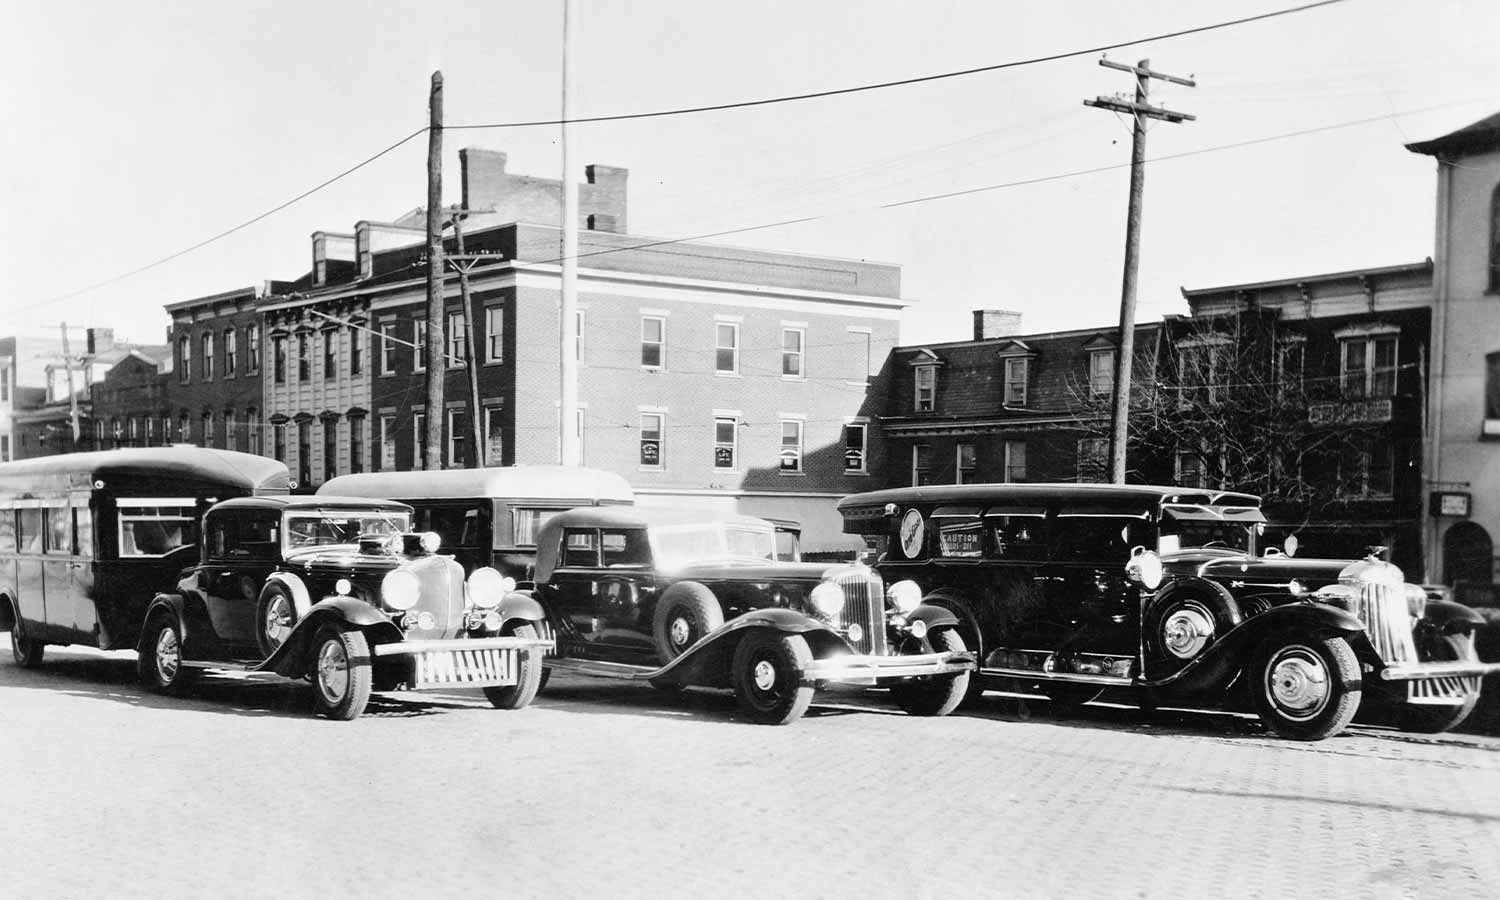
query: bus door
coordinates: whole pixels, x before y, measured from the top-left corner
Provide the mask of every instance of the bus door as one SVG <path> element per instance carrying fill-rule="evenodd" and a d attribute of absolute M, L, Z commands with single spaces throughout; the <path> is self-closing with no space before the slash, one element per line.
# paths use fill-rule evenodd
<path fill-rule="evenodd" d="M 65 642 L 62 630 L 56 629 L 48 617 L 45 592 L 45 566 L 43 552 L 44 519 L 42 501 L 34 499 L 16 500 L 16 531 L 17 549 L 16 572 L 16 600 L 20 614 L 33 637 L 45 641 Z"/>
<path fill-rule="evenodd" d="M 79 499 L 60 498 L 47 500 L 41 510 L 44 596 L 49 621 L 53 632 L 74 643 L 97 644 L 99 619 L 92 595 L 93 580 L 91 565 L 92 547 L 82 548 L 80 537 L 92 544 L 87 493 Z M 83 521 L 80 535 L 80 513 Z"/>

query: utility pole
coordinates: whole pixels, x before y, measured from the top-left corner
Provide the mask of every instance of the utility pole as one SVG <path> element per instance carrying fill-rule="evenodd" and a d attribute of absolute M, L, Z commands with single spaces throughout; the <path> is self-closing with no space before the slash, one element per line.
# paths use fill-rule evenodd
<path fill-rule="evenodd" d="M 422 468 L 429 470 L 441 469 L 443 456 L 444 382 L 446 367 L 444 323 L 445 306 L 443 292 L 445 270 L 442 233 L 442 157 L 443 79 L 441 71 L 435 71 L 431 77 L 427 210 L 427 325 L 426 342 L 426 451 Z"/>
<path fill-rule="evenodd" d="M 1135 313 L 1146 139 L 1146 118 L 1176 123 L 1195 120 L 1194 116 L 1151 106 L 1148 102 L 1149 80 L 1154 78 L 1189 87 L 1195 87 L 1195 81 L 1150 70 L 1149 60 L 1141 60 L 1135 67 L 1101 58 L 1100 66 L 1135 73 L 1137 83 L 1134 102 L 1118 97 L 1103 97 L 1083 101 L 1084 105 L 1132 115 L 1134 120 L 1130 188 L 1122 285 L 1118 348 L 1113 389 L 1113 418 L 1111 432 L 1111 482 L 1121 484 L 1125 482 L 1131 380 L 1133 356 Z"/>
<path fill-rule="evenodd" d="M 77 450 L 77 445 L 80 438 L 80 430 L 79 411 L 73 376 L 73 360 L 70 350 L 67 326 L 65 322 L 60 324 L 63 356 L 65 368 L 67 389 L 69 396 L 73 450 Z M 95 446 L 95 450 L 103 448 Z"/>
<path fill-rule="evenodd" d="M 581 456 L 578 432 L 577 290 L 578 220 L 579 210 L 578 187 L 573 174 L 573 127 L 570 123 L 574 113 L 574 75 L 577 26 L 577 0 L 564 0 L 563 81 L 561 141 L 562 145 L 562 189 L 563 193 L 560 291 L 561 295 L 559 340 L 560 386 L 559 411 L 559 463 L 569 466 L 578 466 Z"/>
<path fill-rule="evenodd" d="M 469 272 L 486 254 L 466 254 L 461 221 L 468 215 L 468 210 L 456 207 L 451 210 L 456 242 L 456 255 L 449 255 L 448 260 L 458 272 L 465 338 L 464 349 L 468 388 L 470 439 L 465 466 L 471 468 L 486 465 L 488 456 L 487 449 L 482 442 L 485 436 L 479 420 L 481 410 L 479 397 L 478 372 L 475 348 L 474 324 L 469 291 Z"/>

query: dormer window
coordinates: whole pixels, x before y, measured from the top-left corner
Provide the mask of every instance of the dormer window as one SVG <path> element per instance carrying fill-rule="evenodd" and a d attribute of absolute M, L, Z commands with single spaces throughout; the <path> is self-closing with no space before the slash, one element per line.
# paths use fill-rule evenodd
<path fill-rule="evenodd" d="M 1029 370 L 1029 360 L 1025 357 L 1012 357 L 1004 360 L 1004 403 L 1008 406 L 1025 406 L 1027 397 L 1027 386 Z"/>
<path fill-rule="evenodd" d="M 1116 355 L 1114 350 L 1091 351 L 1089 358 L 1089 390 L 1092 397 L 1110 396 L 1113 392 L 1115 360 Z"/>
<path fill-rule="evenodd" d="M 915 386 L 914 409 L 919 412 L 929 412 L 934 410 L 937 375 L 937 369 L 935 365 L 922 365 L 915 368 Z"/>

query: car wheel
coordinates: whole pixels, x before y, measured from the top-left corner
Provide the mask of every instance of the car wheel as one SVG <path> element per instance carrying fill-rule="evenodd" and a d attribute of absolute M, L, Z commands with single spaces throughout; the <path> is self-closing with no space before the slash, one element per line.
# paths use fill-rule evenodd
<path fill-rule="evenodd" d="M 705 635 L 723 625 L 724 617 L 722 608 L 712 592 L 705 586 L 692 582 L 681 582 L 668 588 L 656 605 L 653 630 L 656 648 L 662 662 L 669 662 L 684 652 Z"/>
<path fill-rule="evenodd" d="M 13 605 L 14 615 L 14 624 L 10 631 L 10 636 L 14 661 L 21 668 L 37 668 L 42 664 L 44 653 L 45 644 L 28 636 L 18 610 Z"/>
<path fill-rule="evenodd" d="M 735 649 L 732 664 L 732 681 L 739 706 L 750 719 L 759 724 L 782 725 L 789 724 L 802 716 L 810 704 L 814 691 L 813 685 L 803 684 L 803 674 L 813 659 L 806 639 L 799 635 L 785 635 L 762 629 L 755 629 L 746 634 Z"/>
<path fill-rule="evenodd" d="M 264 657 L 269 657 L 286 641 L 297 621 L 297 611 L 290 592 L 285 586 L 273 583 L 263 588 L 257 605 L 256 620 L 256 638 L 258 646 Z"/>
<path fill-rule="evenodd" d="M 935 717 L 947 715 L 963 702 L 967 693 L 972 673 L 965 671 L 960 673 L 925 676 L 891 686 L 891 696 L 898 707 L 910 715 Z M 961 635 L 954 628 L 943 628 L 927 636 L 934 652 L 965 652 L 967 648 Z"/>
<path fill-rule="evenodd" d="M 364 634 L 357 630 L 346 630 L 334 625 L 325 625 L 318 630 L 313 643 L 312 668 L 312 684 L 316 711 L 321 715 L 333 719 L 347 721 L 357 718 L 364 710 L 371 694 L 372 678 L 369 647 Z"/>
<path fill-rule="evenodd" d="M 1360 704 L 1361 690 L 1347 685 L 1359 683 L 1360 669 L 1357 659 L 1347 640 L 1341 637 L 1321 639 L 1279 638 L 1273 637 L 1262 643 L 1254 658 L 1251 685 L 1257 712 L 1264 723 L 1275 734 L 1296 740 L 1317 741 L 1341 732 L 1351 721 Z"/>
<path fill-rule="evenodd" d="M 1434 705 L 1403 703 L 1398 714 L 1397 723 L 1400 730 L 1419 733 L 1439 733 L 1453 729 L 1463 722 L 1473 712 L 1481 693 L 1476 690 L 1466 696 L 1462 703 L 1455 705 Z M 1479 659 L 1471 636 L 1449 635 L 1444 638 L 1433 658 L 1439 661 L 1459 661 L 1478 662 Z"/>
<path fill-rule="evenodd" d="M 513 685 L 488 687 L 482 689 L 484 694 L 494 708 L 512 710 L 524 708 L 531 703 L 540 689 L 544 671 L 542 648 L 527 648 L 517 652 L 517 683 Z M 535 627 L 530 624 L 520 624 L 509 633 L 516 637 L 532 639 L 538 636 Z"/>
<path fill-rule="evenodd" d="M 197 671 L 183 665 L 181 631 L 174 618 L 160 613 L 147 624 L 137 663 L 138 677 L 147 688 L 158 693 L 175 693 L 196 677 Z"/>

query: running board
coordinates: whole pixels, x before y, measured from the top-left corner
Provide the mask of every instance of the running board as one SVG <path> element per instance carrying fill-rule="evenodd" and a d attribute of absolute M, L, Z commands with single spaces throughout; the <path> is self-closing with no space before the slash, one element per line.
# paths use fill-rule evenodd
<path fill-rule="evenodd" d="M 1125 677 L 1072 673 L 1047 672 L 1029 669 L 995 668 L 984 667 L 978 670 L 981 676 L 1097 685 L 1102 686 L 1128 687 L 1136 684 L 1134 679 Z"/>
<path fill-rule="evenodd" d="M 547 669 L 566 671 L 586 676 L 630 680 L 648 680 L 662 673 L 663 669 L 657 669 L 646 666 L 576 658 L 558 658 L 548 657 L 543 661 Z"/>

